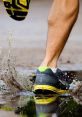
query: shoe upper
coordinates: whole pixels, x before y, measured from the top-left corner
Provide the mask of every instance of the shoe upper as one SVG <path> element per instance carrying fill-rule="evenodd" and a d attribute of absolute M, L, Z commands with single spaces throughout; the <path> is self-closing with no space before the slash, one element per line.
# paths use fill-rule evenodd
<path fill-rule="evenodd" d="M 59 69 L 58 68 L 55 74 L 49 67 L 48 69 L 45 69 L 47 70 L 40 72 L 42 71 L 37 70 L 36 75 L 35 85 L 46 85 L 53 86 L 59 89 L 66 90 L 70 89 L 69 88 L 69 78 Z"/>

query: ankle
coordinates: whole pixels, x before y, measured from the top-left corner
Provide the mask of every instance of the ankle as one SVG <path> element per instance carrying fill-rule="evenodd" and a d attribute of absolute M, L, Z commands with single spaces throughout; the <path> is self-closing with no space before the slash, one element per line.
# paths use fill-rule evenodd
<path fill-rule="evenodd" d="M 57 62 L 49 62 L 43 61 L 41 65 L 39 66 L 41 67 L 45 67 L 43 66 L 50 68 L 57 68 Z"/>

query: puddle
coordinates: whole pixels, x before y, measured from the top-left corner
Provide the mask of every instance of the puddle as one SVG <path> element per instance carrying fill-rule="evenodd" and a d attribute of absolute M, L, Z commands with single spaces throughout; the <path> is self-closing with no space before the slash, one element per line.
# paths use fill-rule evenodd
<path fill-rule="evenodd" d="M 26 86 L 23 91 L 17 89 L 14 93 L 13 91 L 11 92 L 7 91 L 7 89 L 4 83 L 4 82 L 1 83 L 4 85 L 2 85 L 0 93 L 0 117 L 10 117 L 8 116 L 17 117 L 81 117 L 82 115 L 82 87 L 72 94 L 67 96 L 61 96 L 56 94 L 50 95 L 52 94 L 46 95 L 40 95 L 36 96 L 31 92 L 32 88 L 31 90 L 32 87 L 30 87 L 30 90 L 27 91 L 27 90 Z M 30 85 L 33 85 L 34 79 L 33 74 L 32 76 L 30 75 L 36 71 L 31 69 L 26 69 L 16 68 L 17 73 L 21 76 L 20 79 L 22 80 L 17 79 L 19 82 L 18 83 L 23 86 L 28 85 L 28 89 L 29 89 L 29 84 Z M 64 71 L 64 72 L 69 78 L 82 80 L 82 72 L 81 70 L 79 71 Z M 30 84 L 26 83 L 29 82 Z"/>
<path fill-rule="evenodd" d="M 29 96 L 29 92 L 25 92 L 27 96 L 23 95 L 16 96 L 12 97 L 14 96 L 8 96 L 10 95 L 5 96 L 4 101 L 5 99 L 7 100 L 3 102 L 5 103 L 4 104 L 0 104 L 0 117 L 8 117 L 10 115 L 13 117 L 81 117 L 82 115 L 82 106 L 81 104 L 77 104 L 75 100 L 74 101 L 73 97 L 65 97 L 61 96 L 54 94 L 56 95 L 49 95 L 45 96 L 43 95 L 39 96 L 35 96 L 33 95 Z M 1 116 L 2 115 L 4 116 Z M 28 93 L 28 95 L 27 94 Z"/>

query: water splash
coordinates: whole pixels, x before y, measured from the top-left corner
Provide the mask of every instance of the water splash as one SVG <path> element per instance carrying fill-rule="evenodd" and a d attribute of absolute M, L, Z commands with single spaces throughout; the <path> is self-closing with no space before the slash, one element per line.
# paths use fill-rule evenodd
<path fill-rule="evenodd" d="M 13 39 L 11 34 L 10 33 L 8 40 L 8 51 L 5 55 L 2 60 L 1 67 L 0 75 L 0 79 L 4 81 L 4 82 L 8 87 L 11 92 L 15 92 L 17 90 L 22 90 L 23 89 L 21 85 L 16 81 L 17 74 L 15 66 L 15 56 L 13 54 L 13 49 L 12 45 Z"/>

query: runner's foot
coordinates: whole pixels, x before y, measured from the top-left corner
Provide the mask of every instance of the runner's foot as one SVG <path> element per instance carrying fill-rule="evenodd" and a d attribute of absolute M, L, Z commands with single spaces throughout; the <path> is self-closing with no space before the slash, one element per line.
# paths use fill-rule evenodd
<path fill-rule="evenodd" d="M 59 94 L 63 94 L 68 92 L 69 90 L 69 85 L 71 82 L 67 76 L 59 69 L 58 68 L 55 74 L 50 68 L 43 67 L 39 67 L 36 73 L 36 78 L 34 86 L 34 89 L 33 89 L 35 93 L 42 91 L 44 92 L 45 91 L 49 91 L 54 92 Z"/>

